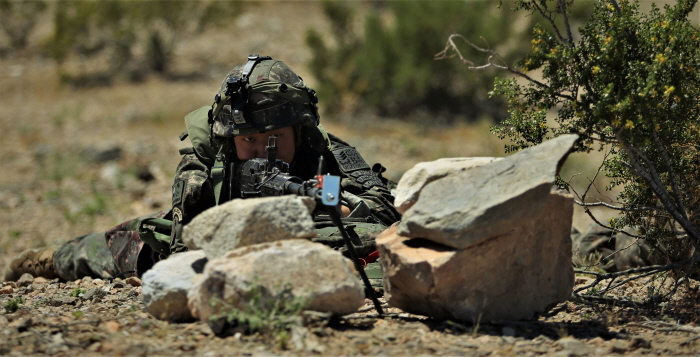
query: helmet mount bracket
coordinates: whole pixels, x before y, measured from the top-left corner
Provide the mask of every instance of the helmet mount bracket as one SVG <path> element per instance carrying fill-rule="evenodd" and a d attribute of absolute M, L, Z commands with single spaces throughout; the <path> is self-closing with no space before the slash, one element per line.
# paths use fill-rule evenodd
<path fill-rule="evenodd" d="M 251 133 L 257 133 L 258 131 L 252 127 L 251 121 L 247 119 L 245 114 L 247 111 L 249 96 L 247 86 L 249 83 L 249 77 L 256 65 L 260 62 L 273 59 L 268 56 L 261 56 L 254 54 L 248 56 L 248 61 L 244 67 L 240 77 L 229 78 L 227 82 L 227 89 L 225 95 L 231 98 L 231 113 L 235 124 L 240 134 Z"/>

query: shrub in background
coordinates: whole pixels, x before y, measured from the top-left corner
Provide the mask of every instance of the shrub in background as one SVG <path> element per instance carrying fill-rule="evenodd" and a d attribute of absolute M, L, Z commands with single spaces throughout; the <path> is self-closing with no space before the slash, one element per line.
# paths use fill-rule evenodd
<path fill-rule="evenodd" d="M 53 7 L 53 36 L 46 42 L 46 47 L 51 57 L 59 63 L 59 69 L 63 81 L 78 85 L 85 82 L 108 82 L 118 75 L 125 75 L 133 80 L 139 80 L 150 73 L 161 74 L 168 74 L 171 68 L 174 52 L 179 44 L 185 39 L 200 33 L 209 26 L 216 26 L 230 20 L 240 12 L 241 2 L 207 0 L 199 1 L 145 1 L 127 0 L 125 1 L 80 1 L 62 2 Z M 63 65 L 71 58 L 78 59 L 81 65 L 70 69 Z M 89 61 L 99 58 L 96 64 Z"/>
<path fill-rule="evenodd" d="M 34 0 L 0 0 L 0 28 L 8 38 L 11 50 L 19 50 L 23 49 L 27 46 L 29 37 L 40 19 L 42 14 L 48 7 L 46 1 Z"/>
<path fill-rule="evenodd" d="M 373 6 L 364 20 L 364 31 L 356 31 L 356 6 L 345 2 L 323 2 L 325 13 L 331 25 L 330 34 L 324 34 L 312 29 L 307 32 L 306 42 L 312 51 L 311 70 L 320 83 L 319 92 L 326 109 L 335 112 L 355 113 L 373 110 L 381 116 L 402 117 L 418 113 L 430 115 L 432 120 L 449 122 L 459 115 L 472 121 L 484 115 L 500 118 L 506 115 L 500 101 L 488 99 L 487 92 L 492 88 L 490 73 L 468 71 L 453 61 L 434 61 L 433 56 L 442 49 L 440 41 L 454 32 L 483 35 L 486 43 L 507 53 L 519 53 L 516 40 L 529 21 L 512 13 L 498 11 L 495 3 L 484 1 L 392 1 Z M 329 35 L 333 41 L 326 41 Z"/>
<path fill-rule="evenodd" d="M 580 38 L 574 38 L 570 26 L 561 20 L 566 14 L 571 1 L 517 0 L 517 9 L 542 13 L 555 20 L 535 28 L 531 52 L 512 69 L 524 75 L 528 71 L 541 70 L 543 79 L 521 84 L 512 79 L 498 80 L 495 92 L 508 100 L 510 117 L 493 131 L 501 137 L 513 140 L 506 150 L 512 151 L 538 144 L 544 140 L 561 134 L 576 133 L 581 137 L 575 150 L 587 152 L 595 148 L 611 148 L 603 164 L 613 186 L 622 187 L 617 208 L 621 216 L 608 222 L 612 228 L 636 227 L 640 237 L 662 252 L 660 258 L 672 262 L 678 262 L 690 257 L 700 259 L 700 63 L 700 31 L 688 19 L 698 0 L 680 0 L 662 10 L 654 5 L 648 13 L 640 11 L 638 2 L 609 0 L 596 3 L 594 13 L 579 30 Z M 549 110 L 557 112 L 553 123 L 546 117 Z M 555 10 L 543 13 L 542 5 L 549 5 Z M 550 26 L 557 23 L 566 25 L 558 27 Z"/>

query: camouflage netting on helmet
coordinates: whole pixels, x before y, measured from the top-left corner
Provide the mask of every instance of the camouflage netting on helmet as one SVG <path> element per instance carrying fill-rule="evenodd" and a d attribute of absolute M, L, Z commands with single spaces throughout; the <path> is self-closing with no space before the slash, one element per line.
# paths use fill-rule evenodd
<path fill-rule="evenodd" d="M 249 97 L 245 112 L 245 121 L 253 125 L 252 132 L 266 132 L 290 126 L 299 126 L 314 127 L 319 124 L 319 118 L 314 99 L 313 91 L 306 86 L 300 77 L 293 72 L 287 65 L 280 61 L 272 60 L 264 60 L 255 65 L 248 78 L 248 83 L 246 92 Z M 243 134 L 237 129 L 242 127 L 242 123 L 233 116 L 232 109 L 232 97 L 227 96 L 228 86 L 229 81 L 235 81 L 241 77 L 245 66 L 241 65 L 234 68 L 226 77 L 222 83 L 218 96 L 219 102 L 214 104 L 212 111 L 214 121 L 212 130 L 214 135 L 218 137 L 229 137 Z"/>

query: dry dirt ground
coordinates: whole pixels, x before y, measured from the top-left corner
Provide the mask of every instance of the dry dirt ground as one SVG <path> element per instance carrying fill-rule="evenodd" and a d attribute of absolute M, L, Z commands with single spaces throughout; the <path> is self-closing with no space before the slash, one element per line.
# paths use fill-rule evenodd
<path fill-rule="evenodd" d="M 204 322 L 173 323 L 157 320 L 146 312 L 140 298 L 140 280 L 132 278 L 109 281 L 88 278 L 68 283 L 37 279 L 2 285 L 0 300 L 6 308 L 0 317 L 0 354 L 5 355 L 212 355 L 390 355 L 394 356 L 423 355 L 471 356 L 504 355 L 546 355 L 569 356 L 594 355 L 656 355 L 677 356 L 696 355 L 700 345 L 700 330 L 697 326 L 698 290 L 682 301 L 675 301 L 646 309 L 580 304 L 567 301 L 557 306 L 546 315 L 532 320 L 498 324 L 472 324 L 449 321 L 438 321 L 385 307 L 385 316 L 380 319 L 369 300 L 359 312 L 338 318 L 328 318 L 306 315 L 304 327 L 294 327 L 287 333 L 232 334 L 218 338 Z M 621 291 L 625 298 L 642 298 L 646 289 L 643 283 L 631 283 Z"/>
<path fill-rule="evenodd" d="M 172 175 L 179 159 L 178 148 L 186 146 L 176 138 L 183 128 L 182 116 L 200 106 L 210 104 L 224 74 L 249 53 L 263 53 L 286 61 L 314 86 L 305 63 L 310 59 L 302 44 L 306 23 L 286 19 L 323 19 L 316 4 L 306 2 L 274 3 L 249 9 L 233 23 L 229 32 L 215 31 L 186 41 L 177 53 L 177 67 L 185 73 L 196 69 L 201 75 L 198 81 L 169 81 L 153 77 L 143 82 L 74 90 L 59 85 L 55 63 L 30 50 L 0 58 L 0 265 L 4 267 L 11 257 L 28 248 L 60 244 L 71 237 L 105 229 L 124 221 L 168 206 Z M 379 319 L 369 303 L 357 314 L 331 319 L 309 317 L 306 327 L 295 328 L 285 337 L 277 333 L 216 337 L 205 323 L 169 323 L 155 319 L 144 311 L 138 279 L 108 281 L 87 279 L 71 282 L 37 280 L 0 285 L 0 355 L 356 355 L 601 355 L 610 354 L 695 355 L 700 348 L 700 329 L 697 325 L 698 292 L 687 287 L 677 300 L 646 308 L 593 305 L 567 301 L 537 319 L 505 324 L 486 324 L 431 320 L 386 307 L 387 316 Z M 324 126 L 356 146 L 370 163 L 380 162 L 389 168 L 388 176 L 396 180 L 415 163 L 444 157 L 502 156 L 502 143 L 488 134 L 485 124 L 461 125 L 449 128 L 408 125 L 401 121 L 365 119 L 333 120 L 332 108 L 324 108 Z M 649 294 L 651 283 L 631 282 L 614 292 L 623 299 L 642 300 Z M 242 33 L 263 17 L 266 21 L 247 36 L 238 36 L 230 51 L 221 51 L 220 44 L 232 40 L 232 33 Z M 577 217 L 577 228 L 584 229 L 586 224 Z M 320 21 L 312 26 L 328 26 Z"/>

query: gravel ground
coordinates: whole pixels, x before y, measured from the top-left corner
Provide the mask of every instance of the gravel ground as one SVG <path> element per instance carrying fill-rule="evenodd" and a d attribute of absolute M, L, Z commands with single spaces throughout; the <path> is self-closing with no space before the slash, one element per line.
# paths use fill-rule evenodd
<path fill-rule="evenodd" d="M 571 356 L 623 354 L 628 355 L 657 355 L 676 356 L 695 355 L 700 347 L 700 329 L 697 325 L 698 292 L 686 294 L 686 298 L 651 309 L 625 308 L 564 302 L 545 315 L 533 320 L 498 324 L 474 324 L 437 320 L 410 314 L 385 305 L 385 317 L 379 318 L 370 300 L 355 314 L 332 318 L 305 313 L 303 325 L 294 327 L 285 334 L 274 333 L 234 334 L 223 337 L 216 336 L 205 322 L 171 323 L 159 320 L 147 313 L 141 300 L 141 282 L 138 278 L 116 279 L 112 281 L 86 278 L 71 282 L 26 277 L 15 283 L 4 283 L 0 289 L 0 304 L 5 307 L 0 317 L 0 355 L 18 356 L 23 355 L 212 355 L 388 355 L 395 356 L 418 355 L 476 356 L 499 355 L 546 355 Z M 643 282 L 637 288 L 633 285 L 625 291 L 642 291 Z M 582 285 L 587 279 L 579 278 Z"/>

